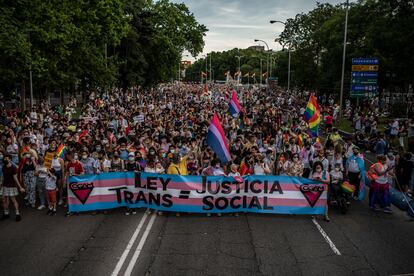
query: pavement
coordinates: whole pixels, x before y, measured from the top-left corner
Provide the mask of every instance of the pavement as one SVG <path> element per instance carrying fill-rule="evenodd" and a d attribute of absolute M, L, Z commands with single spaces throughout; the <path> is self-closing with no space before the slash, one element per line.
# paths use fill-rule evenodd
<path fill-rule="evenodd" d="M 200 214 L 183 214 L 178 218 L 174 214 L 154 215 L 141 210 L 135 215 L 125 216 L 121 210 L 113 210 L 103 215 L 82 214 L 65 218 L 62 208 L 55 217 L 46 216 L 45 212 L 27 208 L 23 210 L 23 219 L 20 223 L 13 220 L 0 222 L 0 247 L 2 251 L 0 259 L 0 275 L 7 275 L 276 275 L 400 275 L 414 272 L 414 222 L 396 208 L 393 215 L 368 211 L 367 202 L 353 202 L 349 214 L 343 215 L 334 209 L 330 210 L 331 222 L 326 222 L 321 217 L 314 220 L 310 217 L 250 214 L 228 215 L 207 217 Z M 317 223 L 330 241 L 331 246 L 318 228 Z M 339 251 L 334 253 L 333 247 Z"/>

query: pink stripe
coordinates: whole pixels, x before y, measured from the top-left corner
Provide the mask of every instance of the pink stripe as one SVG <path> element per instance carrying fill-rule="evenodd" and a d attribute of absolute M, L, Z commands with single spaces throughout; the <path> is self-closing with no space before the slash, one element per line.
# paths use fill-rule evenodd
<path fill-rule="evenodd" d="M 306 207 L 310 207 L 309 203 L 304 199 L 295 199 L 273 198 L 268 198 L 268 206 L 289 206 Z M 117 197 L 115 193 L 111 195 L 98 195 L 90 196 L 87 201 L 87 204 L 109 202 L 117 202 Z M 203 206 L 203 198 L 197 198 L 181 199 L 177 197 L 172 197 L 171 199 L 174 204 L 188 205 Z M 77 198 L 73 197 L 68 197 L 69 204 L 81 204 Z M 319 199 L 315 206 L 325 206 L 328 200 L 325 199 Z M 241 204 L 243 200 L 237 200 L 235 203 Z M 259 199 L 260 203 L 263 203 L 263 199 Z M 135 195 L 132 202 L 134 202 L 136 198 Z M 248 197 L 248 205 L 251 197 Z M 145 193 L 147 199 L 148 197 L 148 193 Z"/>
<path fill-rule="evenodd" d="M 215 113 L 212 121 L 212 125 L 214 125 L 216 127 L 220 134 L 222 138 L 226 149 L 228 149 L 228 147 L 225 135 L 223 129 L 219 120 L 216 114 Z"/>
<path fill-rule="evenodd" d="M 238 101 L 237 96 L 235 91 L 233 91 L 232 98 L 232 99 L 234 103 L 237 107 L 240 111 L 241 109 L 241 107 Z"/>
<path fill-rule="evenodd" d="M 202 183 L 190 182 L 169 182 L 167 186 L 167 188 L 171 189 L 186 190 L 200 190 L 202 185 L 200 184 Z M 289 184 L 280 183 L 280 185 L 282 189 L 282 191 L 299 191 L 299 185 L 295 185 Z M 142 186 L 146 187 L 147 183 L 147 179 L 142 179 L 141 182 Z M 161 182 L 157 180 L 156 182 L 157 186 L 158 189 L 162 189 L 162 187 Z M 216 183 L 212 183 L 212 189 L 216 191 L 217 185 Z M 244 183 L 240 185 L 240 190 L 244 190 L 245 183 L 244 185 Z M 235 187 L 236 185 L 231 183 L 231 187 Z M 270 190 L 271 186 L 269 185 L 268 189 Z M 256 188 L 259 185 L 255 185 Z"/>
<path fill-rule="evenodd" d="M 110 179 L 106 180 L 92 181 L 94 183 L 94 187 L 97 188 L 108 188 L 118 186 L 134 186 L 135 184 L 135 179 L 133 178 L 118 178 L 116 179 Z M 82 181 L 84 182 L 80 182 L 78 183 L 91 182 L 89 181 Z"/>
<path fill-rule="evenodd" d="M 210 127 L 210 131 L 215 135 L 220 142 L 219 143 L 221 148 L 225 155 L 227 159 L 227 160 L 231 160 L 231 158 L 229 150 L 227 145 L 226 138 L 221 134 L 219 129 L 213 124 Z"/>

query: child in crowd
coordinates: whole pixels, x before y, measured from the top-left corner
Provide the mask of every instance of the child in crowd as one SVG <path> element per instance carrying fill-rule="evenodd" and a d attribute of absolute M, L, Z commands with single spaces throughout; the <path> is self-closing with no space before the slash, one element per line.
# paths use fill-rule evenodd
<path fill-rule="evenodd" d="M 56 215 L 56 204 L 57 184 L 57 178 L 55 172 L 55 171 L 52 167 L 48 172 L 48 174 L 46 178 L 46 188 L 47 194 L 48 210 L 47 215 L 51 215 L 52 216 Z"/>

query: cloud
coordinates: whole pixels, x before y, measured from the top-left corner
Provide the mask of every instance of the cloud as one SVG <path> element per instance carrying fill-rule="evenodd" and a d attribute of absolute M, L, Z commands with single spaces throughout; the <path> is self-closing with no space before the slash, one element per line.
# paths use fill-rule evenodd
<path fill-rule="evenodd" d="M 266 41 L 271 49 L 281 49 L 280 45 L 274 42 L 274 39 L 282 32 L 284 28 L 282 24 L 269 24 L 270 19 L 285 21 L 286 19 L 294 17 L 298 13 L 307 12 L 316 6 L 316 1 L 310 0 L 224 0 L 171 0 L 174 2 L 185 3 L 194 14 L 198 22 L 207 26 L 209 30 L 205 38 L 204 54 L 213 51 L 222 51 L 234 48 L 246 48 L 252 45 L 258 45 L 253 40 L 257 38 Z M 342 2 L 342 0 L 319 1 L 318 2 L 336 4 Z"/>

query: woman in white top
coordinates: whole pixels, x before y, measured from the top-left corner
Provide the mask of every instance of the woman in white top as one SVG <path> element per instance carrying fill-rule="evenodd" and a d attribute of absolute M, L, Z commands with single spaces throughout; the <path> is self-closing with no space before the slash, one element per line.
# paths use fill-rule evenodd
<path fill-rule="evenodd" d="M 65 168 L 63 159 L 57 156 L 57 154 L 55 154 L 52 160 L 51 164 L 51 168 L 55 169 L 54 170 L 54 174 L 56 177 L 56 181 L 58 189 L 59 196 L 59 200 L 58 204 L 61 205 L 62 205 L 64 201 L 63 200 L 64 184 L 63 177 L 65 174 L 64 170 Z"/>
<path fill-rule="evenodd" d="M 266 175 L 270 174 L 270 170 L 268 165 L 265 163 L 263 159 L 264 159 L 262 155 L 259 155 L 256 159 L 256 161 L 254 165 L 254 175 Z"/>

